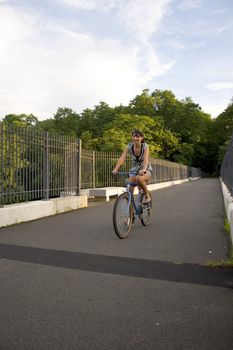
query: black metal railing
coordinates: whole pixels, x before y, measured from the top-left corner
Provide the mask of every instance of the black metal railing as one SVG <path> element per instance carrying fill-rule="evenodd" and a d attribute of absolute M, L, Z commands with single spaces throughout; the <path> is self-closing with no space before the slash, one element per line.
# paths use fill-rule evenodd
<path fill-rule="evenodd" d="M 223 181 L 227 187 L 232 197 L 233 197 L 233 134 L 230 142 L 231 143 L 229 143 L 223 159 L 222 165 L 221 166 L 220 175 Z"/>
<path fill-rule="evenodd" d="M 81 171 L 82 175 L 81 188 L 92 188 L 107 187 L 124 186 L 124 179 L 119 176 L 113 176 L 112 172 L 121 154 L 118 152 L 109 152 L 105 151 L 101 152 L 95 152 L 82 150 L 82 169 Z M 200 169 L 190 167 L 180 164 L 160 159 L 150 158 L 150 162 L 153 169 L 151 183 L 156 183 L 186 179 L 192 177 L 201 177 L 201 173 Z M 131 160 L 127 155 L 125 163 L 121 170 L 129 171 Z"/>
<path fill-rule="evenodd" d="M 75 191 L 75 193 L 79 191 L 78 176 L 79 150 L 79 141 L 68 138 L 39 131 L 34 128 L 26 128 L 0 123 L 0 205 L 43 199 L 58 197 Z"/>
<path fill-rule="evenodd" d="M 74 194 L 79 194 L 82 189 L 117 186 L 124 186 L 124 180 L 120 177 L 112 175 L 112 171 L 120 155 L 118 152 L 96 152 L 82 149 L 80 140 L 40 131 L 35 128 L 29 128 L 6 124 L 0 122 L 0 205 L 31 201 L 35 200 L 52 198 Z M 153 173 L 151 183 L 170 181 L 200 176 L 200 169 L 193 168 L 180 164 L 160 159 L 150 158 L 153 169 Z M 130 166 L 130 159 L 128 156 L 123 170 L 129 170 Z"/>

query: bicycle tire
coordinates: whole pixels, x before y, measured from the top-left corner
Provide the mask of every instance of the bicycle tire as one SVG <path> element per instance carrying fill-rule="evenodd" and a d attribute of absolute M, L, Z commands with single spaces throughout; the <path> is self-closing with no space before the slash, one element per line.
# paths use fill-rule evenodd
<path fill-rule="evenodd" d="M 143 204 L 144 197 L 144 193 L 142 196 L 141 200 L 142 212 L 140 218 L 141 222 L 143 226 L 148 226 L 150 224 L 152 217 L 152 198 L 150 192 L 149 194 L 151 201 L 147 204 Z"/>
<path fill-rule="evenodd" d="M 116 200 L 114 205 L 113 214 L 113 224 L 116 235 L 120 238 L 123 239 L 127 237 L 130 231 L 132 225 L 133 215 L 133 208 L 132 203 L 130 203 L 129 210 L 127 210 L 128 206 L 128 194 L 126 193 L 122 193 Z"/>

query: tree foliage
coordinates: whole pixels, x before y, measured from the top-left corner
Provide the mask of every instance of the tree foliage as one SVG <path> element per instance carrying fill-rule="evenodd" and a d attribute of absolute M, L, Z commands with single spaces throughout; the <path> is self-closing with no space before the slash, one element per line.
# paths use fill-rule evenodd
<path fill-rule="evenodd" d="M 215 119 L 213 127 L 213 144 L 215 147 L 215 160 L 218 165 L 219 168 L 220 166 L 222 161 L 226 150 L 233 134 L 233 99 L 232 97 L 231 101 L 225 110 Z"/>
<path fill-rule="evenodd" d="M 92 109 L 86 108 L 79 114 L 67 107 L 60 107 L 51 119 L 40 121 L 33 115 L 16 115 L 12 114 L 6 115 L 3 121 L 20 125 L 35 126 L 39 129 L 82 139 L 84 148 L 94 150 L 122 151 L 131 140 L 131 133 L 136 128 L 141 129 L 146 137 L 146 141 L 150 147 L 150 155 L 156 157 L 178 162 L 191 166 L 202 168 L 205 172 L 213 173 L 218 170 L 225 150 L 233 132 L 233 98 L 229 105 L 216 119 L 212 119 L 210 115 L 204 112 L 198 104 L 193 101 L 191 96 L 179 101 L 172 91 L 155 89 L 151 94 L 149 89 L 145 89 L 131 100 L 128 106 L 121 105 L 113 107 L 102 101 Z"/>
<path fill-rule="evenodd" d="M 26 115 L 28 114 L 18 114 L 20 115 L 12 114 L 8 114 L 3 118 L 3 122 L 7 124 L 12 124 L 20 126 L 33 126 L 37 124 L 39 119 L 32 114 Z"/>

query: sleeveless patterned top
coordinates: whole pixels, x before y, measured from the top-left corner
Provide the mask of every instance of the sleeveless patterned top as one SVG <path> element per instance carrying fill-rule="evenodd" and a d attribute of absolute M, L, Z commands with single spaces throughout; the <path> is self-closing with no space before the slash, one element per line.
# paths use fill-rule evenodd
<path fill-rule="evenodd" d="M 133 172 L 137 172 L 142 169 L 143 169 L 143 165 L 145 149 L 148 147 L 147 143 L 141 143 L 141 151 L 139 156 L 136 156 L 134 153 L 134 145 L 135 144 L 131 143 L 129 144 L 128 145 L 128 153 L 131 157 L 132 162 L 130 171 Z M 147 168 L 147 170 L 152 171 L 152 167 L 150 163 L 148 163 Z"/>

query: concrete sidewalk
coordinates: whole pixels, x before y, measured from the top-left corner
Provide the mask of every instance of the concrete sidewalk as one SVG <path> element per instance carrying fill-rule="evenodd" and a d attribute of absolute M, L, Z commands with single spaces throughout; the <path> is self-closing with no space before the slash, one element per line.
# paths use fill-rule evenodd
<path fill-rule="evenodd" d="M 144 228 L 140 222 L 136 221 L 128 238 L 124 240 L 117 239 L 112 226 L 112 213 L 114 201 L 102 202 L 90 207 L 38 220 L 0 229 L 0 299 L 0 349 L 16 350 L 65 350 L 132 350 L 231 350 L 233 343 L 233 271 L 229 269 L 212 269 L 205 266 L 208 260 L 219 260 L 227 257 L 229 246 L 224 227 L 224 208 L 219 179 L 204 179 L 153 191 L 153 218 L 150 226 Z"/>

